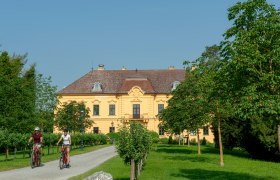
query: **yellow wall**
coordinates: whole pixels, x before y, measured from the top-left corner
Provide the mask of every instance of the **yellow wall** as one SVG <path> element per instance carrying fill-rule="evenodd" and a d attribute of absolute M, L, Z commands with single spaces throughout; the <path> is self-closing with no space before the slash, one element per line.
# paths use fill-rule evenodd
<path fill-rule="evenodd" d="M 102 94 L 98 95 L 90 95 L 85 96 L 77 95 L 78 96 L 70 95 L 65 95 L 61 96 L 60 101 L 62 103 L 74 101 L 80 102 L 84 102 L 87 108 L 91 109 L 90 110 L 89 114 L 94 123 L 92 128 L 86 129 L 86 132 L 93 132 L 93 127 L 99 127 L 99 133 L 109 133 L 109 127 L 114 126 L 116 131 L 118 131 L 118 127 L 122 124 L 123 120 L 128 123 L 132 119 L 133 109 L 133 104 L 140 104 L 140 119 L 136 120 L 142 123 L 146 126 L 148 130 L 154 131 L 158 133 L 159 131 L 158 124 L 159 126 L 159 120 L 157 119 L 158 109 L 158 104 L 164 104 L 165 109 L 168 106 L 167 102 L 170 96 L 165 94 L 156 94 L 158 95 L 150 94 L 146 94 L 142 91 L 140 87 L 134 86 L 127 94 L 119 95 L 106 95 Z M 115 104 L 115 116 L 109 116 L 109 104 Z M 99 105 L 99 116 L 93 116 L 93 105 Z M 209 142 L 213 142 L 213 135 L 209 128 L 209 135 L 205 137 Z M 190 139 L 195 138 L 196 140 L 196 136 L 190 136 Z M 201 134 L 200 139 L 204 137 L 201 130 Z M 168 136 L 164 135 L 163 138 Z M 183 134 L 186 135 L 186 132 Z"/>

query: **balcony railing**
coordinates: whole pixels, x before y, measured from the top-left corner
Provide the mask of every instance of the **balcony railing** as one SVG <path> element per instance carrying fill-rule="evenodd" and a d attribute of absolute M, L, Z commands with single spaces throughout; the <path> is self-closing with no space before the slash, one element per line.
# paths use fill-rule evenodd
<path fill-rule="evenodd" d="M 131 119 L 138 120 L 149 119 L 148 114 L 126 114 L 122 117 L 125 119 Z"/>
<path fill-rule="evenodd" d="M 122 117 L 122 121 L 125 123 L 129 123 L 131 121 L 138 121 L 144 123 L 148 123 L 149 121 L 149 119 L 148 114 L 140 114 L 134 115 L 136 114 L 132 115 L 134 114 L 126 114 Z"/>

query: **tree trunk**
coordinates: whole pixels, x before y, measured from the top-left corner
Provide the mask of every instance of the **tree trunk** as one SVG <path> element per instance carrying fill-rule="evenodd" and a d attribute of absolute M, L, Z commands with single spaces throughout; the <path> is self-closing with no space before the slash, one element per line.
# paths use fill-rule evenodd
<path fill-rule="evenodd" d="M 190 134 L 188 130 L 187 134 L 187 138 L 188 148 L 190 145 L 190 137 L 189 139 Z"/>
<path fill-rule="evenodd" d="M 141 166 L 141 162 L 140 160 L 137 164 L 137 173 L 136 180 L 137 178 L 138 177 L 140 176 Z"/>
<path fill-rule="evenodd" d="M 10 149 L 6 148 L 6 160 L 8 160 L 9 156 L 9 150 Z"/>
<path fill-rule="evenodd" d="M 199 128 L 197 128 L 197 138 L 198 152 L 199 157 L 201 153 L 200 146 L 199 132 Z"/>
<path fill-rule="evenodd" d="M 17 148 L 14 148 L 14 159 L 17 159 L 17 155 L 16 157 L 17 152 Z"/>
<path fill-rule="evenodd" d="M 218 134 L 219 142 L 220 156 L 220 166 L 224 166 L 223 151 L 222 141 L 221 134 L 221 119 L 219 113 L 218 114 Z"/>
<path fill-rule="evenodd" d="M 278 125 L 278 148 L 280 154 L 280 125 Z"/>
<path fill-rule="evenodd" d="M 131 169 L 130 180 L 134 180 L 135 178 L 135 163 L 134 159 L 131 159 Z"/>

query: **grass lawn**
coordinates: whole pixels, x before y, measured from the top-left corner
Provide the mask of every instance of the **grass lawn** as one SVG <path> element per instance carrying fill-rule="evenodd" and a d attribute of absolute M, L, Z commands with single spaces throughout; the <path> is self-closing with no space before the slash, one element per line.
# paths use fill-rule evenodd
<path fill-rule="evenodd" d="M 10 152 L 10 155 L 8 160 L 5 160 L 5 157 L 2 153 L 0 156 L 0 172 L 3 171 L 8 170 L 25 167 L 30 166 L 30 159 L 28 154 L 25 155 L 26 158 L 23 158 L 23 156 L 21 152 L 18 152 L 17 155 L 17 159 L 14 159 L 13 152 Z M 98 146 L 94 146 L 84 147 L 82 151 L 78 148 L 76 149 L 72 149 L 70 153 L 71 156 L 84 153 L 89 152 L 105 147 L 110 146 L 108 145 L 96 145 Z M 47 155 L 47 148 L 44 148 L 44 155 L 42 158 L 42 163 L 43 163 L 54 160 L 58 160 L 60 156 L 60 153 L 58 149 L 55 149 L 54 152 L 56 152 L 49 155 Z"/>
<path fill-rule="evenodd" d="M 138 179 L 143 180 L 167 180 L 174 179 L 178 180 L 195 179 L 203 179 L 240 180 L 273 180 L 280 179 L 280 168 L 279 163 L 260 161 L 251 159 L 247 154 L 240 151 L 225 151 L 224 157 L 225 167 L 219 167 L 219 151 L 210 146 L 202 146 L 202 154 L 198 158 L 196 146 L 186 147 L 188 146 L 166 145 L 156 145 L 151 151 L 146 162 L 144 169 Z M 120 157 L 115 157 L 96 168 L 82 175 L 71 178 L 71 180 L 82 179 L 98 171 L 103 171 L 111 173 L 113 176 L 114 180 L 128 180 L 130 173 L 130 167 L 125 165 Z"/>

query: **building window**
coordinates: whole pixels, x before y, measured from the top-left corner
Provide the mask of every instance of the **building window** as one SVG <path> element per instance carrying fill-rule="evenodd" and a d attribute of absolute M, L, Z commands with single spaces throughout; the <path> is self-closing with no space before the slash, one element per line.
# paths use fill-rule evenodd
<path fill-rule="evenodd" d="M 109 115 L 113 115 L 111 116 L 115 115 L 115 104 L 110 104 L 109 107 Z"/>
<path fill-rule="evenodd" d="M 158 113 L 160 113 L 164 108 L 164 104 L 158 104 Z"/>
<path fill-rule="evenodd" d="M 92 87 L 92 92 L 101 92 L 102 90 L 101 83 L 99 82 L 95 82 Z"/>
<path fill-rule="evenodd" d="M 176 89 L 180 83 L 179 81 L 174 81 L 172 84 L 172 91 Z"/>
<path fill-rule="evenodd" d="M 99 127 L 93 127 L 93 132 L 94 134 L 98 134 L 99 132 Z"/>
<path fill-rule="evenodd" d="M 196 134 L 196 131 L 190 131 L 190 135 L 193 136 L 197 135 Z"/>
<path fill-rule="evenodd" d="M 99 105 L 94 105 L 93 108 L 93 115 L 98 116 L 99 114 Z"/>
<path fill-rule="evenodd" d="M 139 119 L 140 117 L 140 104 L 133 104 L 133 118 L 135 119 Z"/>
<path fill-rule="evenodd" d="M 159 135 L 164 135 L 164 129 L 161 125 L 159 128 Z"/>
<path fill-rule="evenodd" d="M 203 135 L 209 135 L 209 127 L 208 126 L 204 126 L 203 129 Z"/>
<path fill-rule="evenodd" d="M 115 131 L 115 127 L 109 127 L 109 131 L 110 133 L 114 133 Z"/>

